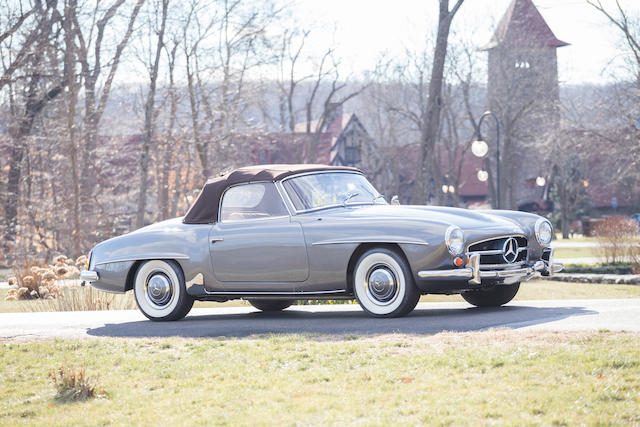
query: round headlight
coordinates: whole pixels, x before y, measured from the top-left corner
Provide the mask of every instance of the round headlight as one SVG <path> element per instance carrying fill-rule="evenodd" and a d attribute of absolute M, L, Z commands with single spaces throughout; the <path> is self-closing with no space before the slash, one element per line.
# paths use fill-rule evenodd
<path fill-rule="evenodd" d="M 461 254 L 464 248 L 464 238 L 462 230 L 456 226 L 450 226 L 447 230 L 445 236 L 445 240 L 447 247 L 449 251 L 452 255 L 457 255 Z"/>
<path fill-rule="evenodd" d="M 546 245 L 550 243 L 552 238 L 552 227 L 549 221 L 545 219 L 541 218 L 535 223 L 535 233 L 537 241 L 542 245 Z"/>

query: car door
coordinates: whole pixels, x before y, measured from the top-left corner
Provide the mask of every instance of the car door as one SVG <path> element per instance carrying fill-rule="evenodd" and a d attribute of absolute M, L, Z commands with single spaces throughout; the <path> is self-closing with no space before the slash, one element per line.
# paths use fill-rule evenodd
<path fill-rule="evenodd" d="M 224 290 L 233 291 L 272 292 L 293 292 L 296 283 L 305 281 L 309 274 L 309 269 L 305 241 L 301 225 L 292 221 L 279 193 L 272 181 L 237 185 L 226 190 L 222 197 L 219 221 L 212 228 L 210 234 L 210 249 L 214 276 Z"/>

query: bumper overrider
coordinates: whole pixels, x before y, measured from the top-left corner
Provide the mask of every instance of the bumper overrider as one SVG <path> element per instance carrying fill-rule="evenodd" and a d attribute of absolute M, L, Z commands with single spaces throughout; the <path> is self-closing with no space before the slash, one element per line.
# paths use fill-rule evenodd
<path fill-rule="evenodd" d="M 80 274 L 80 280 L 86 282 L 90 283 L 93 282 L 98 281 L 99 277 L 98 273 L 94 271 L 88 270 L 82 270 Z"/>
<path fill-rule="evenodd" d="M 557 263 L 553 262 L 553 248 L 545 248 L 540 260 L 531 262 L 527 265 L 516 268 L 508 268 L 491 270 L 481 269 L 480 258 L 480 254 L 474 253 L 469 254 L 467 267 L 461 268 L 442 270 L 424 270 L 418 272 L 418 278 L 427 280 L 460 281 L 468 281 L 468 285 L 480 285 L 483 280 L 494 282 L 507 281 L 510 283 L 527 280 L 539 273 L 543 276 L 551 276 L 556 273 L 562 271 L 563 267 L 562 263 Z"/>

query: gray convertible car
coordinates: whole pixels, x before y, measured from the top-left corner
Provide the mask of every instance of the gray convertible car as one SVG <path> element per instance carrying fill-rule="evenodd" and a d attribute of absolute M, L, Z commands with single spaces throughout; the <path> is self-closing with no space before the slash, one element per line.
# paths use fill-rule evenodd
<path fill-rule="evenodd" d="M 473 211 L 457 208 L 389 205 L 358 169 L 317 165 L 262 165 L 238 169 L 226 175 L 209 180 L 185 216 L 154 224 L 98 244 L 90 253 L 87 269 L 81 273 L 81 279 L 104 291 L 120 293 L 132 290 L 140 310 L 151 320 L 178 320 L 187 315 L 195 300 L 223 302 L 244 297 L 256 308 L 266 311 L 283 310 L 299 299 L 356 299 L 366 313 L 376 317 L 396 317 L 405 315 L 413 310 L 422 294 L 461 294 L 466 301 L 480 307 L 501 306 L 516 296 L 520 283 L 538 274 L 548 276 L 561 269 L 561 265 L 553 262 L 551 249 L 552 226 L 545 218 L 532 214 L 505 210 Z"/>

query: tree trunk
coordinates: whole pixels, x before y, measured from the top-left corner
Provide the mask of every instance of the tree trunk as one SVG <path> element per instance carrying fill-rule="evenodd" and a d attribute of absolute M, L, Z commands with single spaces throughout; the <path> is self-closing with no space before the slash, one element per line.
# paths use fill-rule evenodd
<path fill-rule="evenodd" d="M 147 201 L 146 197 L 148 185 L 148 174 L 149 152 L 154 137 L 155 119 L 154 109 L 155 101 L 156 88 L 160 57 L 162 52 L 164 35 L 166 24 L 168 6 L 169 0 L 162 0 L 162 17 L 161 26 L 158 35 L 154 62 L 151 69 L 149 90 L 145 107 L 145 119 L 144 136 L 140 164 L 141 164 L 139 194 L 136 219 L 136 228 L 141 228 L 144 224 L 144 219 Z"/>
<path fill-rule="evenodd" d="M 65 82 L 55 86 L 44 94 L 42 98 L 36 100 L 36 93 L 38 88 L 39 76 L 33 75 L 29 84 L 27 99 L 23 116 L 16 130 L 12 133 L 13 145 L 9 162 L 9 169 L 7 185 L 7 194 L 4 207 L 6 222 L 4 246 L 6 253 L 9 253 L 12 244 L 16 238 L 16 229 L 18 217 L 18 206 L 20 198 L 20 183 L 22 171 L 22 162 L 26 149 L 26 139 L 30 133 L 37 115 L 42 111 L 49 101 L 53 99 L 62 92 Z"/>
<path fill-rule="evenodd" d="M 445 63 L 447 51 L 449 33 L 452 20 L 464 0 L 458 0 L 453 9 L 449 12 L 449 0 L 439 0 L 439 18 L 434 58 L 429 85 L 429 91 L 427 103 L 427 109 L 421 134 L 421 144 L 419 154 L 418 170 L 416 172 L 416 180 L 414 186 L 414 192 L 413 203 L 423 203 L 427 201 L 429 184 L 433 177 L 438 194 L 441 184 L 440 178 L 439 164 L 434 160 L 435 148 L 439 130 L 442 102 L 441 96 Z"/>

